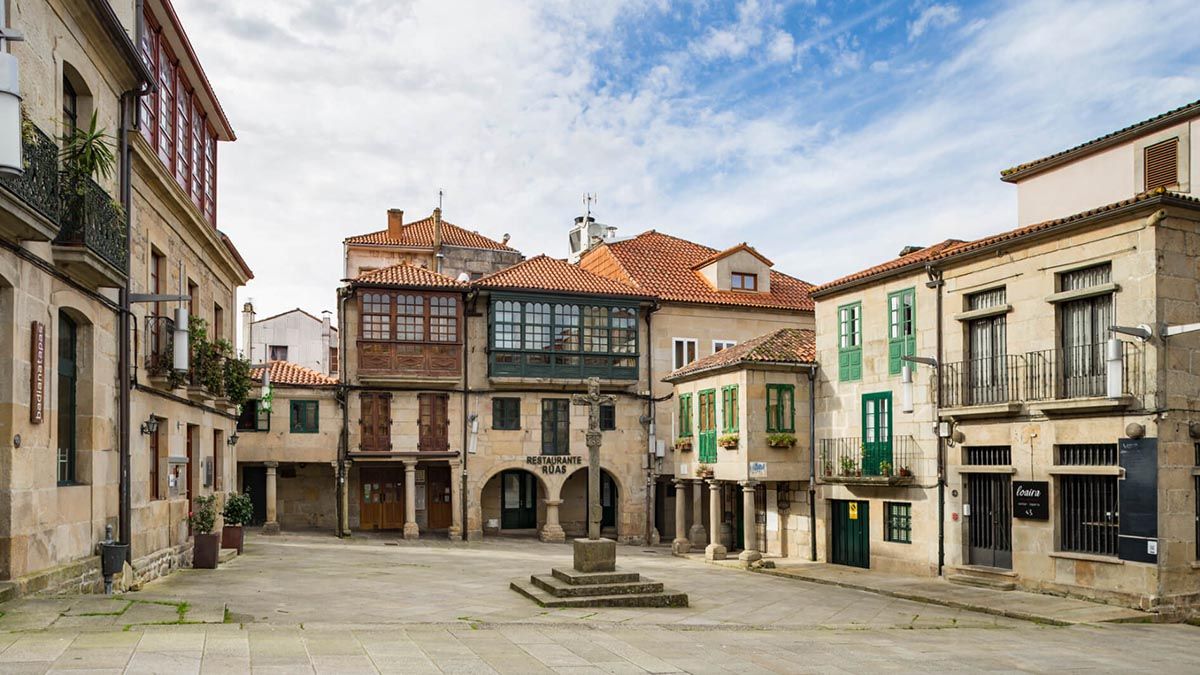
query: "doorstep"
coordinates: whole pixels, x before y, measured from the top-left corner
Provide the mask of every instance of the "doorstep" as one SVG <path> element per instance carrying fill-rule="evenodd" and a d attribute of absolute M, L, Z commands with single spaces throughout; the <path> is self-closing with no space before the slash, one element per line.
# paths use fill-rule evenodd
<path fill-rule="evenodd" d="M 1134 609 L 1076 599 L 1018 590 L 1005 591 L 953 584 L 944 579 L 933 577 L 918 577 L 787 558 L 769 558 L 775 567 L 753 567 L 750 571 L 776 576 L 866 591 L 897 598 L 951 607 L 1053 625 L 1111 622 L 1130 622 L 1154 620 L 1155 615 Z M 735 560 L 718 562 L 723 566 L 746 568 Z M 703 560 L 703 554 L 681 556 L 691 560 Z"/>

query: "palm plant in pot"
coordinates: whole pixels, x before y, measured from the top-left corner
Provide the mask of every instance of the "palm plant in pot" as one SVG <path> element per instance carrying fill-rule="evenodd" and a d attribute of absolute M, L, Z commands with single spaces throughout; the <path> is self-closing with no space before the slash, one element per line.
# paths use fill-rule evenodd
<path fill-rule="evenodd" d="M 189 522 L 193 530 L 194 538 L 193 567 L 200 569 L 215 569 L 218 563 L 221 539 L 221 534 L 213 532 L 216 521 L 216 495 L 196 497 L 196 508 L 189 516 Z"/>
<path fill-rule="evenodd" d="M 231 493 L 227 496 L 223 512 L 222 547 L 236 549 L 241 555 L 244 545 L 244 526 L 249 524 L 253 517 L 253 507 L 251 499 L 248 493 Z"/>

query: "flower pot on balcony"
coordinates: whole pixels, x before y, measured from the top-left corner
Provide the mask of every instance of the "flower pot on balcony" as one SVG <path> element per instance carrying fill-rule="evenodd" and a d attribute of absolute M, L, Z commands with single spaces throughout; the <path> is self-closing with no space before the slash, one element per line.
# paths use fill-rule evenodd
<path fill-rule="evenodd" d="M 739 436 L 736 434 L 731 434 L 729 435 L 721 436 L 717 441 L 718 446 L 724 449 L 737 449 L 739 445 Z"/>
<path fill-rule="evenodd" d="M 692 450 L 693 445 L 691 439 L 678 439 L 675 444 L 675 449 L 682 452 L 687 452 Z"/>
<path fill-rule="evenodd" d="M 200 569 L 213 569 L 217 568 L 221 543 L 221 534 L 216 533 L 194 534 L 193 568 Z"/>
<path fill-rule="evenodd" d="M 223 526 L 221 538 L 221 548 L 230 549 L 236 549 L 240 555 L 243 551 L 244 543 L 244 529 L 242 525 L 233 525 L 227 524 Z"/>

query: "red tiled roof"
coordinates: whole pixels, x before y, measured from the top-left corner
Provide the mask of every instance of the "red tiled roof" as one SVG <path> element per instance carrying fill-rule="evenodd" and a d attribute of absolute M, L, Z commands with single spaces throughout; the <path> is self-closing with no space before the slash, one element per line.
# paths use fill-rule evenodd
<path fill-rule="evenodd" d="M 345 243 L 373 246 L 394 246 L 432 249 L 433 245 L 434 215 L 422 219 L 404 224 L 399 238 L 391 238 L 386 230 L 345 238 Z M 473 248 L 518 252 L 513 248 L 475 232 L 469 231 L 442 219 L 442 236 L 444 245 Z"/>
<path fill-rule="evenodd" d="M 319 387 L 336 385 L 338 380 L 295 363 L 284 361 L 272 361 L 267 365 L 270 369 L 269 381 L 274 385 Z M 264 366 L 259 366 L 251 369 L 250 378 L 256 383 L 261 383 Z"/>
<path fill-rule="evenodd" d="M 766 362 L 779 363 L 812 364 L 816 362 L 815 332 L 808 329 L 784 328 L 746 341 L 697 360 L 674 371 L 664 378 L 665 381 L 673 381 L 703 372 L 744 363 Z"/>
<path fill-rule="evenodd" d="M 719 252 L 693 265 L 691 269 L 700 269 L 714 262 L 740 251 L 745 251 L 758 259 L 769 267 L 773 267 L 774 263 L 759 252 L 753 247 L 749 246 L 747 242 L 742 243 Z"/>
<path fill-rule="evenodd" d="M 594 295 L 611 295 L 642 298 L 648 298 L 652 296 L 629 284 L 597 274 L 562 260 L 539 255 L 515 265 L 483 277 L 473 282 L 475 286 L 486 289 L 504 289 L 574 293 Z"/>
<path fill-rule="evenodd" d="M 770 273 L 771 293 L 716 290 L 694 267 L 720 256 L 721 252 L 706 246 L 651 230 L 627 240 L 606 243 L 588 252 L 580 262 L 580 266 L 626 282 L 663 300 L 681 302 L 812 311 L 813 305 L 810 295 L 811 284 L 776 271 Z"/>
<path fill-rule="evenodd" d="M 1167 127 L 1200 113 L 1200 99 L 1174 109 L 1070 148 L 1039 159 L 1024 163 L 1001 171 L 1002 180 L 1014 182 L 1018 177 L 1034 173 L 1033 169 L 1039 169 L 1054 164 L 1054 160 L 1063 159 L 1069 156 L 1080 156 L 1127 140 L 1131 137 L 1149 132 L 1156 128 Z"/>
<path fill-rule="evenodd" d="M 357 284 L 373 284 L 458 289 L 465 289 L 467 285 L 452 278 L 427 269 L 406 262 L 362 273 L 353 281 Z"/>
<path fill-rule="evenodd" d="M 1193 208 L 1200 208 L 1200 198 L 1172 193 L 1160 187 L 1152 191 L 1143 193 L 1130 198 L 1071 215 L 1025 226 L 969 242 L 949 240 L 873 267 L 824 284 L 815 289 L 814 293 L 819 295 L 843 285 L 877 276 L 892 271 L 967 254 L 995 244 L 1038 234 L 1051 229 L 1150 201 L 1168 201 Z"/>

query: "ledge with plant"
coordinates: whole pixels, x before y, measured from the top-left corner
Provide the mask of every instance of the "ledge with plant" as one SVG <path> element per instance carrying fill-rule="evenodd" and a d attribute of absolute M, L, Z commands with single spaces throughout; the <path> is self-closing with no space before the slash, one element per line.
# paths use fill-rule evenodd
<path fill-rule="evenodd" d="M 680 437 L 675 442 L 675 449 L 684 452 L 691 451 L 693 447 L 693 441 L 691 437 Z"/>
<path fill-rule="evenodd" d="M 739 445 L 739 435 L 735 433 L 733 434 L 726 434 L 718 437 L 717 444 L 724 449 L 737 449 Z"/>
<path fill-rule="evenodd" d="M 776 448 L 790 448 L 795 446 L 797 442 L 797 438 L 794 434 L 788 433 L 771 433 L 766 436 L 766 441 L 769 447 Z"/>

